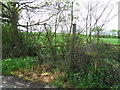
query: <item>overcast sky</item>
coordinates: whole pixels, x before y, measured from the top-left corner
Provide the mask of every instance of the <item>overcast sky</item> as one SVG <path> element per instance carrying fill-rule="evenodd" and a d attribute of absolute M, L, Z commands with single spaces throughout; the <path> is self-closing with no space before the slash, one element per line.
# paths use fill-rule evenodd
<path fill-rule="evenodd" d="M 80 15 L 81 11 L 84 17 L 86 14 L 85 7 L 82 5 L 87 5 L 88 1 L 89 2 L 91 3 L 91 1 L 94 5 L 94 2 L 98 2 L 96 1 L 101 2 L 98 4 L 102 5 L 101 8 L 99 8 L 97 12 L 99 13 L 97 13 L 98 15 L 102 12 L 103 8 L 104 7 L 105 7 L 110 0 L 70 0 L 68 1 L 73 1 L 78 2 L 79 6 L 79 7 L 75 5 L 74 6 L 74 16 L 75 16 L 79 15 L 80 17 L 79 13 Z M 115 4 L 120 1 L 120 0 L 111 0 L 111 1 L 108 7 L 104 13 L 102 19 L 101 20 L 101 24 L 102 22 L 106 17 L 112 8 L 113 7 L 114 7 L 109 16 L 109 19 L 113 17 L 114 15 L 118 14 L 118 4 Z M 106 25 L 104 28 L 106 29 L 104 30 L 110 31 L 112 29 L 118 29 L 118 15 L 115 17 L 108 23 Z M 51 1 L 62 1 L 62 0 L 37 0 L 36 4 L 42 1 L 50 2 Z M 46 19 L 47 16 L 42 16 L 38 15 L 41 17 L 41 21 L 42 20 Z M 81 25 L 81 23 L 76 21 L 75 23 L 78 25 Z M 76 7 L 77 9 L 80 8 L 78 13 L 77 10 L 75 13 Z M 37 20 L 39 19 L 37 17 L 39 16 L 34 16 L 37 18 L 33 18 Z M 24 0 L 27 1 L 31 1 L 29 0 Z M 66 1 L 64 0 L 63 0 L 63 2 Z M 24 22 L 25 21 L 21 22 L 24 23 Z M 83 25 L 85 25 L 84 22 Z M 80 18 L 81 20 L 81 17 Z"/>
<path fill-rule="evenodd" d="M 113 7 L 115 8 L 113 9 L 109 17 L 110 18 L 117 14 L 118 14 L 118 6 L 117 2 L 119 2 L 120 0 L 111 0 L 110 4 L 109 5 L 107 10 L 106 11 L 103 17 L 103 20 L 105 15 L 106 18 L 106 16 L 112 7 Z M 107 31 L 113 29 L 118 29 L 118 15 L 114 17 L 110 22 L 106 24 L 106 27 L 105 27 Z M 74 0 L 80 2 L 81 2 L 81 1 L 85 3 L 89 1 L 90 1 L 94 2 L 99 1 L 102 6 L 103 4 L 103 8 L 110 0 Z M 114 7 L 114 6 L 115 6 L 116 7 Z M 102 11 L 102 8 L 101 9 Z M 100 12 L 101 14 L 101 11 Z"/>
<path fill-rule="evenodd" d="M 110 21 L 107 25 L 107 27 L 109 30 L 114 29 L 118 29 L 118 15 Z M 118 4 L 117 4 L 114 9 L 112 13 L 111 11 L 111 15 L 113 15 L 117 13 L 118 13 Z M 120 1 L 120 0 L 111 0 L 111 1 L 113 5 Z M 107 0 L 102 0 L 105 1 L 109 1 Z"/>

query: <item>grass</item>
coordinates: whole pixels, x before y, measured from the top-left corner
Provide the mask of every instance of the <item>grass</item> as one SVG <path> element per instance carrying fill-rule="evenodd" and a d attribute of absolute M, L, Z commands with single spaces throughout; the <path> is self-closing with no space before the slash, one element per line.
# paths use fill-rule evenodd
<path fill-rule="evenodd" d="M 120 43 L 119 39 L 115 38 L 101 38 L 99 39 L 106 43 L 113 44 L 120 44 Z"/>
<path fill-rule="evenodd" d="M 38 38 L 37 34 L 38 35 L 36 32 L 31 40 L 32 41 L 38 43 L 42 43 L 40 44 L 45 45 L 48 43 L 45 43 L 49 41 L 48 40 L 43 38 L 47 38 L 45 36 L 46 34 L 42 32 L 39 38 Z M 101 39 L 104 43 L 113 44 L 120 44 L 120 43 L 119 39 L 115 38 L 100 38 L 100 41 Z M 65 41 L 65 37 L 66 39 L 68 34 L 64 33 L 58 33 L 56 34 L 57 36 L 56 40 L 57 44 L 62 43 Z M 52 35 L 55 33 L 50 33 L 52 34 L 49 34 L 52 41 L 54 44 L 55 38 L 53 37 L 52 39 L 51 36 Z M 84 40 L 85 40 L 85 35 L 80 35 L 79 39 L 80 38 Z M 62 35 L 63 35 L 63 36 L 62 37 Z M 93 36 L 92 35 L 92 37 L 93 37 Z"/>
<path fill-rule="evenodd" d="M 35 61 L 35 58 L 29 57 L 20 57 L 18 58 L 13 58 L 3 59 L 2 62 L 2 73 L 5 74 L 11 74 L 12 71 L 23 69 L 29 70 L 32 65 L 34 65 Z"/>

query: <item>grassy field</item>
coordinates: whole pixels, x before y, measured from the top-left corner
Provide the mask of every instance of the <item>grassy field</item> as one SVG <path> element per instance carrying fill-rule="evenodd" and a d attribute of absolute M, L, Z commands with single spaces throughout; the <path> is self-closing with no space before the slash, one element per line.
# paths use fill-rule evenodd
<path fill-rule="evenodd" d="M 37 43 L 41 43 L 43 46 L 45 42 L 45 46 L 47 41 L 48 43 L 47 39 L 44 38 L 46 38 L 46 34 L 42 32 L 40 35 L 39 39 L 38 37 L 38 33 L 34 33 L 34 35 L 32 41 Z M 120 44 L 120 43 L 119 39 L 115 38 L 101 38 L 99 39 L 105 43 L 112 44 Z M 66 40 L 64 39 L 68 37 L 68 34 L 64 33 L 57 33 L 56 37 L 57 36 L 56 38 L 57 44 L 60 43 L 64 42 Z M 56 41 L 55 40 L 54 33 L 49 33 L 49 38 L 52 39 L 52 42 Z M 85 35 L 80 35 L 80 37 L 82 40 L 86 40 L 85 37 Z M 32 32 L 31 34 L 33 34 Z"/>
<path fill-rule="evenodd" d="M 113 44 L 120 44 L 120 40 L 116 38 L 101 38 L 99 39 L 106 43 Z"/>

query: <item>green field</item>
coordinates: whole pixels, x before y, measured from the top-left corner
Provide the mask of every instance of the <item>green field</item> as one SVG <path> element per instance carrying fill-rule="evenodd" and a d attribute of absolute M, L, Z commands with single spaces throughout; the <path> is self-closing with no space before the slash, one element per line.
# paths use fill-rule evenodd
<path fill-rule="evenodd" d="M 120 40 L 116 38 L 101 38 L 99 39 L 106 43 L 113 44 L 120 44 Z"/>
<path fill-rule="evenodd" d="M 38 33 L 30 33 L 34 35 L 32 39 L 33 42 L 40 43 L 44 45 L 42 42 L 43 41 L 45 42 L 46 45 L 46 42 L 48 42 L 48 41 L 44 39 L 46 37 L 46 34 L 42 32 L 40 35 L 40 37 L 38 38 Z M 100 38 L 101 41 L 103 41 L 104 43 L 108 43 L 108 44 L 120 44 L 120 42 L 119 39 L 116 38 L 111 38 L 109 37 L 109 38 Z M 61 43 L 64 42 L 65 38 L 67 38 L 69 35 L 65 33 L 56 33 L 56 41 L 58 45 L 58 43 Z M 54 33 L 49 33 L 49 37 L 52 39 L 53 42 L 55 41 Z M 87 40 L 85 39 L 85 35 L 80 35 L 79 39 L 82 39 L 84 41 L 84 40 Z M 31 37 L 30 37 L 31 38 Z M 94 38 L 93 39 L 94 39 Z M 45 41 L 46 41 L 46 42 Z"/>

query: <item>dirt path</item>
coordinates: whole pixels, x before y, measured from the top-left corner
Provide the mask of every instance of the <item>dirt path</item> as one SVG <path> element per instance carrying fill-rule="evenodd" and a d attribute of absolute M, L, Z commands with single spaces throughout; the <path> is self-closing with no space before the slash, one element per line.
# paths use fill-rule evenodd
<path fill-rule="evenodd" d="M 15 76 L 0 76 L 0 80 L 2 77 L 2 85 L 0 85 L 0 88 L 50 88 L 50 87 L 43 84 L 39 82 L 32 82 L 21 79 Z"/>

